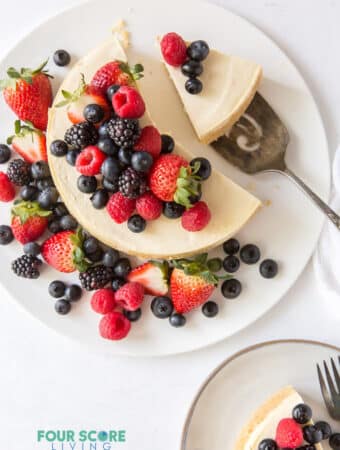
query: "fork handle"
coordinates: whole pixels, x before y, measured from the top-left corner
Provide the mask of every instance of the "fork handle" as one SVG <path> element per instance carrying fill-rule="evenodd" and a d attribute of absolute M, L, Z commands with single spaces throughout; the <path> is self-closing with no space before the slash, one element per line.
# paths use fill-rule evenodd
<path fill-rule="evenodd" d="M 305 182 L 292 171 L 288 168 L 284 168 L 286 169 L 280 172 L 284 174 L 289 178 L 296 183 L 301 190 L 310 198 L 337 228 L 340 231 L 340 217 L 335 211 L 331 209 L 329 205 L 324 202 L 309 186 L 307 186 Z"/>

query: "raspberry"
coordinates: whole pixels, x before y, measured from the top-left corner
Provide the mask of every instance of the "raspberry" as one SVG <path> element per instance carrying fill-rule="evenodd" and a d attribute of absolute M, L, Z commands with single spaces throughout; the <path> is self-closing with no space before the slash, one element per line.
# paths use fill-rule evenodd
<path fill-rule="evenodd" d="M 113 311 L 116 305 L 115 294 L 113 290 L 108 288 L 104 288 L 99 290 L 94 293 L 91 299 L 91 306 L 94 311 L 100 314 L 106 314 Z"/>
<path fill-rule="evenodd" d="M 106 156 L 98 147 L 94 146 L 88 146 L 79 154 L 76 160 L 76 169 L 83 175 L 88 176 L 92 176 L 96 175 L 100 173 L 100 169 L 102 164 L 106 158 Z"/>
<path fill-rule="evenodd" d="M 199 231 L 206 227 L 210 221 L 211 217 L 211 213 L 206 203 L 202 201 L 199 201 L 192 207 L 184 212 L 181 219 L 182 226 L 185 230 L 193 232 Z"/>
<path fill-rule="evenodd" d="M 91 82 L 91 86 L 95 87 L 101 94 L 105 95 L 107 90 L 110 86 L 115 84 L 124 85 L 128 84 L 130 80 L 129 75 L 123 72 L 120 66 L 121 63 L 117 61 L 113 61 L 106 64 L 99 69 L 97 71 L 94 75 Z"/>
<path fill-rule="evenodd" d="M 296 423 L 294 419 L 286 418 L 287 419 L 282 419 L 279 423 L 277 427 L 276 436 L 276 440 L 278 447 L 288 449 L 293 449 L 299 447 L 303 444 L 304 439 L 303 438 L 303 432 L 301 427 Z"/>
<path fill-rule="evenodd" d="M 163 57 L 168 64 L 172 66 L 177 67 L 183 64 L 187 57 L 187 47 L 185 42 L 182 37 L 176 33 L 172 32 L 163 36 L 160 44 Z"/>
<path fill-rule="evenodd" d="M 5 202 L 9 202 L 13 200 L 15 196 L 15 189 L 9 178 L 5 173 L 1 172 L 0 173 L 0 201 Z"/>
<path fill-rule="evenodd" d="M 118 312 L 111 312 L 103 316 L 99 324 L 99 331 L 101 336 L 106 339 L 115 340 L 121 340 L 127 336 L 131 328 L 131 323 L 122 313 Z"/>
<path fill-rule="evenodd" d="M 160 155 L 162 144 L 161 136 L 158 130 L 153 126 L 145 126 L 141 131 L 141 135 L 134 147 L 134 150 L 139 151 L 145 151 L 149 153 L 153 156 L 154 160 Z"/>
<path fill-rule="evenodd" d="M 134 311 L 140 307 L 143 301 L 144 297 L 144 287 L 140 283 L 136 282 L 129 282 L 124 285 L 116 292 L 115 297 L 117 303 L 126 310 L 130 311 Z"/>
<path fill-rule="evenodd" d="M 119 224 L 127 221 L 134 211 L 136 203 L 134 199 L 130 199 L 124 196 L 120 192 L 116 192 L 118 193 L 113 194 L 110 199 L 106 207 L 109 214 L 114 221 Z"/>
<path fill-rule="evenodd" d="M 148 192 L 143 195 L 137 199 L 136 204 L 136 209 L 139 215 L 146 220 L 154 220 L 160 217 L 161 213 L 162 215 L 163 206 L 162 202 L 153 194 L 150 192 Z"/>
<path fill-rule="evenodd" d="M 121 86 L 112 98 L 112 103 L 114 110 L 118 116 L 122 118 L 135 119 L 142 117 L 145 111 L 145 104 L 141 96 L 138 91 L 134 88 L 130 86 Z"/>

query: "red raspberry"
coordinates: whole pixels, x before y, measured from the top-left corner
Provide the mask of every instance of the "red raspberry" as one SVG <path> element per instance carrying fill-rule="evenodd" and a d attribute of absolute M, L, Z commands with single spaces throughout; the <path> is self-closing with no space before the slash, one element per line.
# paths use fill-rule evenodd
<path fill-rule="evenodd" d="M 98 147 L 94 146 L 88 146 L 79 154 L 76 160 L 76 169 L 83 175 L 88 176 L 92 176 L 96 175 L 100 173 L 100 169 L 102 164 L 106 158 L 106 156 Z"/>
<path fill-rule="evenodd" d="M 115 340 L 121 340 L 127 336 L 131 328 L 131 324 L 129 320 L 120 312 L 110 312 L 103 316 L 99 324 L 99 331 L 101 336 L 106 339 Z"/>
<path fill-rule="evenodd" d="M 125 85 L 129 84 L 130 79 L 129 75 L 123 72 L 120 67 L 121 62 L 113 61 L 106 64 L 99 69 L 97 71 L 93 77 L 91 82 L 91 86 L 95 87 L 102 95 L 106 95 L 106 92 L 109 87 L 114 84 Z"/>
<path fill-rule="evenodd" d="M 153 126 L 145 126 L 141 131 L 140 137 L 134 147 L 134 150 L 139 151 L 145 151 L 149 153 L 153 156 L 154 160 L 160 155 L 162 145 L 161 136 L 158 130 Z"/>
<path fill-rule="evenodd" d="M 119 192 L 117 192 L 111 196 L 109 201 L 106 207 L 109 214 L 114 221 L 119 224 L 127 221 L 134 211 L 135 210 L 136 202 L 134 199 L 130 199 L 124 196 Z"/>
<path fill-rule="evenodd" d="M 124 285 L 115 293 L 115 297 L 117 304 L 124 308 L 126 310 L 133 311 L 139 308 L 143 302 L 144 296 L 144 287 L 140 283 L 136 282 L 129 282 Z"/>
<path fill-rule="evenodd" d="M 113 311 L 116 305 L 115 294 L 113 290 L 108 288 L 104 288 L 96 291 L 93 295 L 91 299 L 91 306 L 94 311 L 100 314 L 106 314 Z"/>
<path fill-rule="evenodd" d="M 145 111 L 145 104 L 143 99 L 139 93 L 136 89 L 130 86 L 123 86 L 112 96 L 112 103 L 114 110 L 118 116 L 122 118 L 135 119 L 142 117 Z"/>
<path fill-rule="evenodd" d="M 136 209 L 139 215 L 148 221 L 151 220 L 155 220 L 159 218 L 162 212 L 163 206 L 162 202 L 153 194 L 150 192 L 148 192 L 143 195 L 137 199 L 136 204 Z"/>
<path fill-rule="evenodd" d="M 285 418 L 280 421 L 277 427 L 276 436 L 276 440 L 278 447 L 282 448 L 293 449 L 300 447 L 304 441 L 302 428 L 300 427 L 294 419 L 289 418 Z"/>
<path fill-rule="evenodd" d="M 9 178 L 6 173 L 0 172 L 0 201 L 4 202 L 8 202 L 12 201 L 15 197 L 15 189 Z"/>
<path fill-rule="evenodd" d="M 199 201 L 191 208 L 185 211 L 181 219 L 182 226 L 185 230 L 193 232 L 199 231 L 206 227 L 210 221 L 211 217 L 211 213 L 206 203 L 202 201 Z"/>
<path fill-rule="evenodd" d="M 168 64 L 172 66 L 177 67 L 183 64 L 187 57 L 187 47 L 185 42 L 182 37 L 176 33 L 172 32 L 163 36 L 160 44 L 163 57 Z"/>

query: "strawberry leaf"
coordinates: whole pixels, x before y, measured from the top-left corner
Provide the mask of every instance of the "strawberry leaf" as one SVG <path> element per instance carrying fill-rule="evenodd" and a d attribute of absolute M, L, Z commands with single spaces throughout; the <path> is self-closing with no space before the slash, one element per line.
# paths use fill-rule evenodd
<path fill-rule="evenodd" d="M 49 217 L 52 213 L 52 211 L 42 209 L 38 202 L 24 201 L 20 201 L 15 203 L 11 211 L 13 216 L 17 216 L 20 218 L 21 224 L 24 224 L 29 218 L 34 217 Z"/>
<path fill-rule="evenodd" d="M 85 81 L 84 73 L 83 75 L 82 73 L 81 76 L 80 82 L 76 90 L 72 92 L 71 92 L 64 90 L 61 92 L 64 99 L 55 105 L 57 108 L 65 106 L 75 102 L 79 100 L 81 96 L 85 93 L 87 85 Z"/>

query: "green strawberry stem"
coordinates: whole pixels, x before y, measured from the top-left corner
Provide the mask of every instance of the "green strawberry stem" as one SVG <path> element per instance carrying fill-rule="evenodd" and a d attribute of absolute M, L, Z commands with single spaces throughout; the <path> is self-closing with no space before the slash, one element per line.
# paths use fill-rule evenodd
<path fill-rule="evenodd" d="M 81 77 L 80 82 L 78 87 L 75 91 L 71 92 L 64 90 L 62 90 L 62 94 L 64 98 L 64 100 L 55 105 L 57 108 L 65 106 L 77 101 L 78 101 L 81 96 L 85 93 L 87 85 L 85 79 L 84 74 L 81 74 Z"/>
<path fill-rule="evenodd" d="M 128 63 L 124 62 L 120 62 L 119 66 L 122 71 L 123 72 L 129 75 L 129 76 L 132 81 L 136 81 L 144 77 L 143 73 L 144 69 L 143 65 L 139 63 L 131 67 Z"/>
<path fill-rule="evenodd" d="M 9 144 L 10 145 L 15 137 L 23 137 L 27 135 L 28 134 L 32 134 L 32 142 L 33 140 L 33 133 L 35 133 L 40 136 L 44 135 L 42 131 L 34 127 L 34 125 L 29 121 L 23 121 L 23 124 L 20 120 L 16 120 L 14 123 L 14 135 L 11 136 L 7 138 L 7 144 Z"/>
<path fill-rule="evenodd" d="M 181 167 L 179 173 L 177 180 L 177 188 L 173 198 L 175 202 L 184 206 L 188 209 L 194 206 L 191 204 L 190 197 L 199 195 L 201 188 L 200 178 L 196 174 L 198 169 L 193 168 L 189 167 Z"/>
<path fill-rule="evenodd" d="M 14 204 L 11 211 L 13 216 L 18 216 L 23 225 L 29 218 L 34 217 L 49 217 L 52 213 L 52 211 L 45 210 L 41 208 L 38 202 L 34 201 L 33 202 L 29 201 L 19 201 Z"/>
<path fill-rule="evenodd" d="M 23 80 L 29 84 L 32 84 L 34 76 L 39 74 L 43 74 L 50 78 L 54 78 L 48 72 L 45 68 L 48 62 L 48 59 L 42 63 L 39 67 L 35 69 L 25 68 L 21 68 L 20 71 L 16 70 L 14 67 L 10 67 L 7 71 L 8 78 L 6 79 L 0 80 L 0 90 L 8 88 L 16 89 L 16 85 L 18 80 Z"/>
<path fill-rule="evenodd" d="M 164 260 L 162 261 L 150 260 L 149 262 L 160 269 L 162 273 L 163 277 L 163 281 L 164 279 L 167 283 L 168 282 L 170 273 L 169 269 L 169 265 L 168 261 Z"/>
<path fill-rule="evenodd" d="M 71 241 L 74 246 L 73 254 L 72 255 L 73 259 L 73 263 L 79 272 L 84 272 L 91 266 L 91 262 L 87 259 L 83 249 L 83 246 L 85 238 L 82 228 L 78 227 L 77 231 L 69 237 Z"/>

